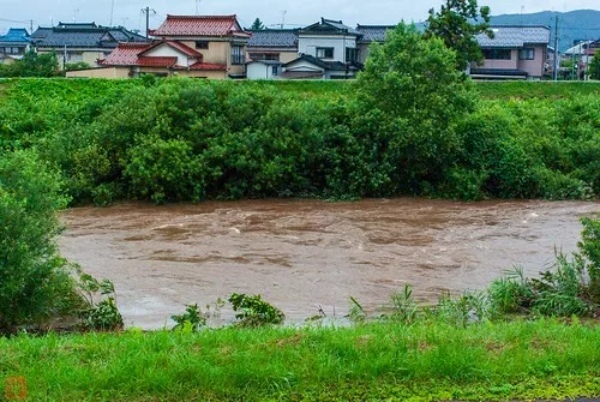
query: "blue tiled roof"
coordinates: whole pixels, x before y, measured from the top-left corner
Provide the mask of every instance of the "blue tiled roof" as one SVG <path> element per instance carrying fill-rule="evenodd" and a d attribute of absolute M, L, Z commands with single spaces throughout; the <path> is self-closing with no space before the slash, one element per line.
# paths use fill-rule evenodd
<path fill-rule="evenodd" d="M 477 39 L 481 47 L 486 48 L 521 48 L 528 44 L 543 44 L 547 45 L 550 41 L 550 29 L 545 26 L 520 26 L 492 26 L 491 28 L 494 33 L 493 40 L 484 34 L 477 35 Z"/>
<path fill-rule="evenodd" d="M 0 36 L 0 42 L 5 43 L 18 43 L 25 44 L 29 43 L 29 35 L 26 29 L 22 28 L 10 28 L 6 35 Z"/>
<path fill-rule="evenodd" d="M 296 48 L 298 43 L 298 36 L 294 30 L 256 30 L 252 32 L 252 36 L 248 44 L 248 48 L 262 48 L 266 47 L 283 48 Z"/>
<path fill-rule="evenodd" d="M 45 27 L 41 27 L 33 33 L 31 37 L 36 46 L 42 48 L 61 48 L 65 46 L 69 47 L 86 48 L 104 48 L 111 49 L 116 47 L 119 42 L 147 42 L 145 37 L 129 31 L 122 27 L 108 27 L 98 26 L 94 23 L 84 24 L 66 24 L 60 23 L 57 27 L 51 28 Z"/>

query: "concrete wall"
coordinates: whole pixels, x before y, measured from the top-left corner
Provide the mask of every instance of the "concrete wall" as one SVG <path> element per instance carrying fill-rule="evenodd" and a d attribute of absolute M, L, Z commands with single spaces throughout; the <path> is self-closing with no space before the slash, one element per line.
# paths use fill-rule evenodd
<path fill-rule="evenodd" d="M 258 62 L 255 62 L 247 64 L 247 78 L 253 80 L 268 79 L 266 80 L 274 79 L 278 79 L 280 74 L 283 70 L 281 66 L 277 66 L 278 68 L 278 75 L 273 75 L 272 73 L 274 65 L 266 65 L 262 63 Z"/>
<path fill-rule="evenodd" d="M 67 78 L 95 78 L 118 79 L 129 78 L 130 68 L 126 67 L 107 67 L 105 68 L 101 68 L 84 70 L 67 72 L 66 75 Z"/>
<path fill-rule="evenodd" d="M 317 57 L 316 48 L 334 48 L 334 53 L 333 58 L 327 60 L 331 60 L 345 62 L 346 54 L 346 48 L 356 48 L 356 38 L 353 36 L 333 36 L 311 35 L 300 35 L 298 43 L 298 52 L 316 57 Z"/>
<path fill-rule="evenodd" d="M 176 71 L 172 74 L 175 76 L 194 78 L 202 78 L 209 79 L 222 80 L 227 78 L 226 72 L 222 71 Z"/>

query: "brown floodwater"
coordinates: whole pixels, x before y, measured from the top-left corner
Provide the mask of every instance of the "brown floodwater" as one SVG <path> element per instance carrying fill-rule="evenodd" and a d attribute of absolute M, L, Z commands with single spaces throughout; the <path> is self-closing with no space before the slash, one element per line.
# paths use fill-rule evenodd
<path fill-rule="evenodd" d="M 555 248 L 568 252 L 575 250 L 581 229 L 579 218 L 600 211 L 600 202 L 495 201 L 475 203 L 403 198 L 331 203 L 313 200 L 263 200 L 158 206 L 132 203 L 105 208 L 75 208 L 64 213 L 65 231 L 59 241 L 62 254 L 96 277 L 111 279 L 115 284 L 119 305 L 128 325 L 152 328 L 170 325 L 169 316 L 183 312 L 186 304 L 207 305 L 234 292 L 261 295 L 284 311 L 289 320 L 299 322 L 321 310 L 329 317 L 341 317 L 348 312 L 350 295 L 371 310 L 386 303 L 392 293 L 401 290 L 407 282 L 414 287 L 414 295 L 421 301 L 434 301 L 445 291 L 456 293 L 469 289 L 481 289 L 515 265 L 521 265 L 527 274 L 534 275 L 553 264 Z M 231 319 L 232 312 L 224 308 L 221 314 L 223 320 Z"/>

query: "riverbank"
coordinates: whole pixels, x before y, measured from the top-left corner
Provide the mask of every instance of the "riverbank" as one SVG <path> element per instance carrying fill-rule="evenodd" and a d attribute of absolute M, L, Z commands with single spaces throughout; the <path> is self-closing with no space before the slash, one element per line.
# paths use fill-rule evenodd
<path fill-rule="evenodd" d="M 226 328 L 198 332 L 143 332 L 136 330 L 111 334 L 96 333 L 62 336 L 0 338 L 0 395 L 7 391 L 6 381 L 14 386 L 15 378 L 26 383 L 28 400 L 62 401 L 75 400 L 148 401 L 152 400 L 255 401 L 289 400 L 293 401 L 436 400 L 563 400 L 568 397 L 600 397 L 600 327 L 572 321 L 568 324 L 553 320 L 543 320 L 474 324 L 465 328 L 425 321 L 409 326 L 392 323 L 374 323 L 348 328 L 270 328 L 254 329 Z"/>

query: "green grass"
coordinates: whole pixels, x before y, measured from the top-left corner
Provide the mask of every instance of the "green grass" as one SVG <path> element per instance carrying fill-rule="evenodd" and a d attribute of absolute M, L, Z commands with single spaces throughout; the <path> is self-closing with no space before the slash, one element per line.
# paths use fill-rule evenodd
<path fill-rule="evenodd" d="M 465 329 L 442 324 L 422 323 L 408 327 L 391 323 L 375 323 L 351 328 L 255 329 L 225 328 L 197 333 L 132 331 L 116 334 L 93 334 L 0 339 L 0 401 L 5 391 L 4 380 L 16 376 L 26 378 L 29 400 L 67 401 L 76 400 L 144 401 L 159 400 L 329 401 L 348 400 L 530 400 L 534 399 L 561 400 L 568 397 L 600 396 L 600 327 L 575 324 L 568 325 L 552 320 L 473 325 Z"/>

